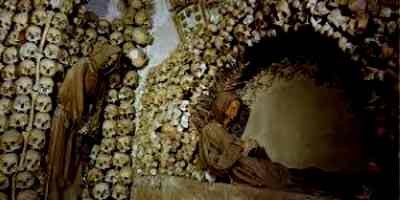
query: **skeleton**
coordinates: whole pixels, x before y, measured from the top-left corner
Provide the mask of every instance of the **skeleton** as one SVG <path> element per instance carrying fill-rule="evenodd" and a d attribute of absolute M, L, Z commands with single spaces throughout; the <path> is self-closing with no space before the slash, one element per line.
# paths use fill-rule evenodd
<path fill-rule="evenodd" d="M 46 40 L 50 43 L 58 45 L 60 45 L 62 41 L 63 36 L 62 35 L 61 31 L 55 28 L 51 27 L 50 27 L 47 34 Z"/>
<path fill-rule="evenodd" d="M 138 75 L 136 71 L 130 70 L 132 71 L 127 72 L 123 80 L 123 84 L 126 86 L 134 88 L 137 86 L 138 82 Z"/>
<path fill-rule="evenodd" d="M 132 183 L 133 174 L 132 169 L 129 165 L 128 167 L 125 167 L 120 170 L 120 173 L 118 177 L 119 180 L 117 181 L 120 183 L 127 185 L 131 183 Z"/>
<path fill-rule="evenodd" d="M 129 151 L 130 151 L 131 147 L 132 136 L 122 136 L 117 138 L 117 145 L 116 145 L 118 150 L 121 152 L 125 153 Z"/>
<path fill-rule="evenodd" d="M 15 86 L 13 82 L 11 81 L 4 81 L 1 85 L 0 89 L 1 93 L 2 96 L 11 98 L 14 97 L 15 93 Z M 10 107 L 12 107 L 11 105 Z"/>
<path fill-rule="evenodd" d="M 104 118 L 107 120 L 117 120 L 118 114 L 119 113 L 119 109 L 116 105 L 112 104 L 108 104 L 105 109 L 104 112 Z"/>
<path fill-rule="evenodd" d="M 29 16 L 28 18 L 28 13 L 24 12 L 20 13 L 18 13 L 13 17 L 13 21 L 15 24 L 15 29 L 19 31 L 23 30 L 24 29 L 28 26 L 28 22 Z"/>
<path fill-rule="evenodd" d="M 1 148 L 4 152 L 9 153 L 11 153 L 21 149 L 23 142 L 23 135 L 16 130 L 15 129 L 11 129 L 7 131 L 2 135 L 1 136 Z"/>
<path fill-rule="evenodd" d="M 107 98 L 107 102 L 113 104 L 117 103 L 118 101 L 118 91 L 115 89 L 110 89 L 112 90 L 108 90 Z"/>
<path fill-rule="evenodd" d="M 40 27 L 35 25 L 30 25 L 26 30 L 26 38 L 28 41 L 36 43 L 40 41 L 41 37 L 42 31 Z"/>
<path fill-rule="evenodd" d="M 38 8 L 36 9 L 35 9 L 32 15 L 31 19 L 31 23 L 32 23 L 38 26 L 42 26 L 45 25 L 45 24 L 47 20 L 48 16 L 44 8 Z"/>
<path fill-rule="evenodd" d="M 43 76 L 52 77 L 55 75 L 58 70 L 57 71 L 57 67 L 56 62 L 50 59 L 42 59 L 40 62 L 40 72 Z"/>
<path fill-rule="evenodd" d="M 44 148 L 46 143 L 46 135 L 44 131 L 39 129 L 33 129 L 30 133 L 28 141 L 28 143 L 32 149 L 36 150 L 40 150 Z"/>
<path fill-rule="evenodd" d="M 41 157 L 39 152 L 34 150 L 29 150 L 26 152 L 25 163 L 24 161 L 25 167 L 25 169 L 28 171 L 34 172 L 38 170 L 39 170 L 40 167 Z"/>
<path fill-rule="evenodd" d="M 0 190 L 2 190 L 6 189 L 10 186 L 10 182 L 7 176 L 0 172 Z"/>
<path fill-rule="evenodd" d="M 96 200 L 104 200 L 108 198 L 111 194 L 109 186 L 109 184 L 105 183 L 99 183 L 95 185 L 92 192 L 93 195 Z"/>
<path fill-rule="evenodd" d="M 11 64 L 7 65 L 7 66 L 3 68 L 1 75 L 2 79 L 6 81 L 11 81 L 15 79 L 16 77 L 16 68 L 14 64 Z"/>
<path fill-rule="evenodd" d="M 118 97 L 121 102 L 124 101 L 128 101 L 130 102 L 134 100 L 135 92 L 130 88 L 125 86 L 121 88 L 118 94 Z"/>
<path fill-rule="evenodd" d="M 37 97 L 35 105 L 35 110 L 39 112 L 46 113 L 51 111 L 53 106 L 51 97 L 43 95 L 41 95 Z"/>
<path fill-rule="evenodd" d="M 106 35 L 109 34 L 110 30 L 110 23 L 106 20 L 100 20 L 98 25 L 97 32 L 102 35 Z"/>
<path fill-rule="evenodd" d="M 3 174 L 8 175 L 14 174 L 17 170 L 18 159 L 18 155 L 15 153 L 8 153 L 0 155 L 0 170 Z"/>
<path fill-rule="evenodd" d="M 120 184 L 118 184 L 114 186 L 113 189 L 112 193 L 112 197 L 117 200 L 124 200 L 128 199 L 129 195 L 129 191 L 128 187 Z"/>
<path fill-rule="evenodd" d="M 54 83 L 52 79 L 48 77 L 41 77 L 39 81 L 39 83 L 40 93 L 46 95 L 50 95 L 53 91 Z"/>
<path fill-rule="evenodd" d="M 3 10 L 0 10 L 0 41 L 3 41 L 7 36 L 8 32 L 11 27 L 12 24 L 13 12 L 12 12 L 5 10 L 1 9 Z"/>
<path fill-rule="evenodd" d="M 0 134 L 3 134 L 8 128 L 8 117 L 4 115 L 0 115 Z"/>
<path fill-rule="evenodd" d="M 28 42 L 28 43 L 23 44 L 20 49 L 19 55 L 22 61 L 23 60 L 28 59 L 32 59 L 36 58 L 37 54 L 39 50 L 37 46 L 33 43 Z"/>
<path fill-rule="evenodd" d="M 117 126 L 115 121 L 109 120 L 107 120 L 103 122 L 102 129 L 102 133 L 104 137 L 109 138 L 110 138 L 116 135 L 117 133 Z"/>
<path fill-rule="evenodd" d="M 98 182 L 103 181 L 104 177 L 104 175 L 102 171 L 96 168 L 93 168 L 89 170 L 87 175 L 87 179 L 90 184 L 93 184 Z"/>
<path fill-rule="evenodd" d="M 19 95 L 21 96 L 17 96 L 14 102 L 14 109 L 18 112 L 24 113 L 28 113 L 28 112 L 31 108 L 31 100 L 29 96 L 25 95 Z"/>
<path fill-rule="evenodd" d="M 116 152 L 115 154 L 114 152 L 113 159 L 113 166 L 120 168 L 127 167 L 125 166 L 129 166 L 130 162 L 130 156 L 128 154 L 124 153 Z"/>
<path fill-rule="evenodd" d="M 50 59 L 57 59 L 59 54 L 60 54 L 60 50 L 59 46 L 53 44 L 49 44 L 45 47 L 44 52 L 45 57 L 46 57 Z"/>
<path fill-rule="evenodd" d="M 111 153 L 113 151 L 114 151 L 116 144 L 115 144 L 116 142 L 114 138 L 103 138 L 101 142 L 100 148 L 102 152 L 110 154 L 108 153 Z"/>
<path fill-rule="evenodd" d="M 108 183 L 113 184 L 117 183 L 117 179 L 118 175 L 119 172 L 115 169 L 110 169 L 106 172 L 105 179 L 104 181 Z"/>
<path fill-rule="evenodd" d="M 34 126 L 37 128 L 41 130 L 46 130 L 50 128 L 51 122 L 51 116 L 47 113 L 36 113 L 34 119 Z"/>
<path fill-rule="evenodd" d="M 29 118 L 28 114 L 24 113 L 13 113 L 10 117 L 9 126 L 13 128 L 23 128 L 28 124 Z"/>
<path fill-rule="evenodd" d="M 64 13 L 58 12 L 53 16 L 51 23 L 52 26 L 60 30 L 64 30 L 69 24 L 67 16 Z"/>
<path fill-rule="evenodd" d="M 125 101 L 120 103 L 119 114 L 120 119 L 126 119 L 133 120 L 135 116 L 135 107 L 130 103 L 132 102 Z"/>
<path fill-rule="evenodd" d="M 127 56 L 130 60 L 133 66 L 138 67 L 136 68 L 141 68 L 145 65 L 147 64 L 148 59 L 146 55 L 143 51 L 144 50 L 137 48 L 133 48 L 127 55 Z"/>
<path fill-rule="evenodd" d="M 12 46 L 11 47 L 7 47 L 4 52 L 3 55 L 3 62 L 7 64 L 15 64 L 18 60 L 18 55 L 17 57 L 18 52 L 16 48 L 17 47 Z"/>
<path fill-rule="evenodd" d="M 27 59 L 29 60 L 24 60 L 20 62 L 17 68 L 17 70 L 18 74 L 25 76 L 33 76 L 35 73 L 35 62 L 31 60 Z"/>
<path fill-rule="evenodd" d="M 112 164 L 112 156 L 108 154 L 101 153 L 97 156 L 96 160 L 95 167 L 102 170 L 105 170 L 110 168 Z"/>
<path fill-rule="evenodd" d="M 134 123 L 132 123 L 132 121 L 133 117 L 129 118 L 127 118 L 119 120 L 118 125 L 118 134 L 122 136 L 133 134 L 135 129 Z"/>
<path fill-rule="evenodd" d="M 16 188 L 21 189 L 26 189 L 30 188 L 34 185 L 35 181 L 35 178 L 31 172 L 25 171 L 17 174 L 16 179 Z"/>
<path fill-rule="evenodd" d="M 122 33 L 120 32 L 113 32 L 110 36 L 111 44 L 115 45 L 119 45 L 123 43 L 124 41 L 124 37 Z"/>

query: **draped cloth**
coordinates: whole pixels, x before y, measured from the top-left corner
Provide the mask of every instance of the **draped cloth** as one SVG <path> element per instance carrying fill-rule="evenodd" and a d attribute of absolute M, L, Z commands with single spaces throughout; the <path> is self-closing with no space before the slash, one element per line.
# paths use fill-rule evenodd
<path fill-rule="evenodd" d="M 274 189 L 283 188 L 289 184 L 289 177 L 287 168 L 277 163 L 272 162 L 269 158 L 265 158 L 251 157 L 243 153 L 243 142 L 226 132 L 222 125 L 216 122 L 211 122 L 202 128 L 199 146 L 201 160 L 202 160 L 212 174 L 219 176 L 229 177 L 234 183 L 238 183 L 247 184 L 258 187 L 266 187 Z"/>
<path fill-rule="evenodd" d="M 88 106 L 96 97 L 98 86 L 101 80 L 98 80 L 100 71 L 103 65 L 109 60 L 111 56 L 120 52 L 119 48 L 114 47 L 106 43 L 96 43 L 94 53 L 88 58 L 83 58 L 68 71 L 59 91 L 58 98 L 58 104 L 53 116 L 49 143 L 48 156 L 48 166 L 49 176 L 48 183 L 50 200 L 63 200 L 63 190 L 74 181 L 79 165 L 79 159 L 75 153 L 76 143 L 76 138 L 79 130 L 85 123 L 84 117 L 88 110 Z"/>

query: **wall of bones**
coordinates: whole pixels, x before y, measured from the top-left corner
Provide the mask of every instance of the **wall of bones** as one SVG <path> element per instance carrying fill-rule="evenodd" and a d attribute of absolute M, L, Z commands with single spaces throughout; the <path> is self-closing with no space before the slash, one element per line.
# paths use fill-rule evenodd
<path fill-rule="evenodd" d="M 186 177 L 202 181 L 209 178 L 199 164 L 199 157 L 196 151 L 200 131 L 190 122 L 194 112 L 206 112 L 208 104 L 212 97 L 212 89 L 216 83 L 216 77 L 230 69 L 245 69 L 247 61 L 242 57 L 246 50 L 264 39 L 277 37 L 284 32 L 295 32 L 305 26 L 313 28 L 315 32 L 337 41 L 337 46 L 354 61 L 362 65 L 366 80 L 383 82 L 393 86 L 398 80 L 397 74 L 399 57 L 398 44 L 400 20 L 400 11 L 368 1 L 320 0 L 238 0 L 204 1 L 202 5 L 207 19 L 204 28 L 186 36 L 179 47 L 166 61 L 151 72 L 140 105 L 141 116 L 138 120 L 138 127 L 134 126 L 135 115 L 134 102 L 138 79 L 137 70 L 146 66 L 148 59 L 143 49 L 153 41 L 149 31 L 151 27 L 152 0 L 126 0 L 122 18 L 111 22 L 89 15 L 84 6 L 86 2 L 67 0 L 52 4 L 44 0 L 0 0 L 0 147 L 0 199 L 26 199 L 27 195 L 43 197 L 46 177 L 45 164 L 46 148 L 53 111 L 55 107 L 57 90 L 67 70 L 82 57 L 90 55 L 95 41 L 106 40 L 121 47 L 126 55 L 132 60 L 132 64 L 110 75 L 101 131 L 101 142 L 91 150 L 89 168 L 85 171 L 82 198 L 101 200 L 109 198 L 120 200 L 128 199 L 134 176 L 153 176 L 161 174 Z M 389 97 L 382 96 L 378 104 L 384 104 Z"/>

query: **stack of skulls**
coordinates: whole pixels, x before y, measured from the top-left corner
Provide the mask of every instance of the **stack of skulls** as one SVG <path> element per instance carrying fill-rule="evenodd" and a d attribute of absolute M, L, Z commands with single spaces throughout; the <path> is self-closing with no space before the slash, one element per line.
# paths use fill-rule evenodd
<path fill-rule="evenodd" d="M 67 16 L 63 11 L 70 11 L 66 8 L 54 9 L 59 5 L 53 5 L 45 0 L 40 1 L 22 0 L 5 0 L 0 3 L 0 70 L 1 74 L 0 87 L 1 96 L 0 102 L 0 199 L 15 199 L 19 200 L 26 199 L 28 195 L 32 198 L 39 198 L 44 194 L 45 172 L 43 166 L 46 142 L 51 123 L 51 115 L 54 107 L 53 102 L 56 91 L 56 82 L 61 82 L 64 74 L 64 69 L 70 65 L 66 44 L 67 38 L 64 32 L 70 26 Z"/>
<path fill-rule="evenodd" d="M 138 81 L 139 77 L 137 71 L 147 65 L 148 59 L 145 53 L 145 48 L 152 43 L 153 39 L 149 31 L 151 27 L 150 18 L 152 7 L 152 2 L 148 0 L 135 0 L 126 2 L 128 13 L 121 18 L 110 22 L 104 19 L 83 18 L 75 21 L 87 21 L 86 25 L 77 28 L 75 32 L 83 35 L 81 40 L 77 39 L 74 41 L 77 51 L 80 43 L 83 56 L 89 55 L 94 41 L 105 40 L 110 41 L 112 44 L 120 47 L 125 57 L 129 58 L 130 63 L 123 63 L 121 67 L 109 75 L 108 80 L 109 81 L 106 102 L 107 103 L 103 110 L 102 137 L 100 144 L 93 147 L 90 156 L 90 162 L 87 173 L 84 178 L 85 186 L 82 193 L 82 199 L 97 199 L 95 200 L 110 199 L 122 200 L 130 198 L 130 192 L 133 179 L 133 167 L 135 164 L 131 158 L 132 141 L 135 134 L 135 122 L 136 113 L 134 105 L 135 99 L 135 90 L 138 85 Z M 84 49 L 89 49 L 88 51 L 83 52 Z"/>

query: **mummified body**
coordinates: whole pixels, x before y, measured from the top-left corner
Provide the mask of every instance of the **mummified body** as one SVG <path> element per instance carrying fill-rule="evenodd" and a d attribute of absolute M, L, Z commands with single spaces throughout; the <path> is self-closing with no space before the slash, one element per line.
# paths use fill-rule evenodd
<path fill-rule="evenodd" d="M 77 144 L 76 140 L 79 133 L 86 133 L 92 130 L 93 126 L 97 126 L 99 112 L 94 109 L 89 109 L 90 105 L 95 105 L 91 107 L 98 107 L 99 102 L 104 92 L 104 81 L 101 80 L 104 76 L 101 69 L 118 55 L 120 49 L 105 43 L 98 42 L 95 46 L 93 53 L 89 58 L 83 58 L 69 70 L 58 94 L 59 101 L 57 106 L 51 128 L 51 136 L 49 146 L 49 160 L 48 164 L 49 174 L 49 199 L 54 200 L 58 200 L 63 199 L 63 192 L 73 181 L 79 167 L 79 158 L 76 157 L 75 150 Z"/>

